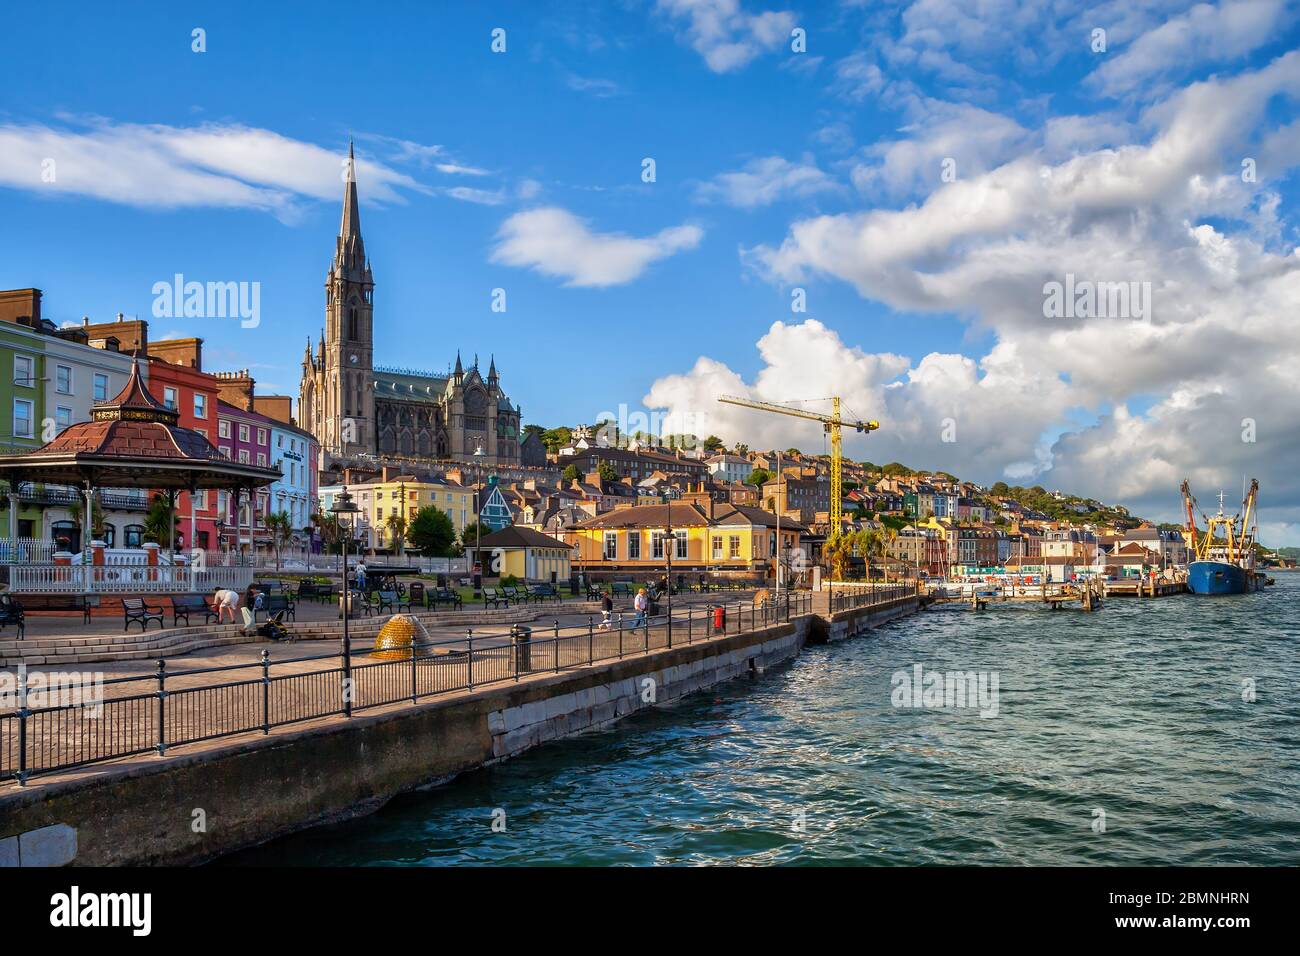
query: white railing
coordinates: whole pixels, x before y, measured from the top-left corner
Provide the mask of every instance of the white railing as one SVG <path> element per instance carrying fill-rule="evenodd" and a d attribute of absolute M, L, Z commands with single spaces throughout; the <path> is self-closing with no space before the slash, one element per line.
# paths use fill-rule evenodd
<path fill-rule="evenodd" d="M 9 570 L 10 592 L 15 593 L 64 594 L 129 594 L 138 593 L 209 592 L 220 586 L 243 592 L 252 582 L 253 569 L 249 567 L 211 567 L 191 573 L 187 567 L 124 565 L 86 566 L 60 566 L 47 564 L 13 565 Z"/>
<path fill-rule="evenodd" d="M 40 562 L 51 563 L 56 549 L 53 541 L 27 537 L 12 539 L 5 537 L 0 539 L 0 564 L 24 564 L 32 562 Z"/>

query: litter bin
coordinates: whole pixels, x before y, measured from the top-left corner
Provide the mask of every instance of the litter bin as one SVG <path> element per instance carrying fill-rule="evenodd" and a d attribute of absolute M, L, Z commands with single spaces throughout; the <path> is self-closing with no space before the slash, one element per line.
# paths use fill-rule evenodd
<path fill-rule="evenodd" d="M 512 625 L 511 634 L 515 650 L 516 668 L 517 673 L 531 671 L 531 628 L 523 625 Z"/>
<path fill-rule="evenodd" d="M 713 624 L 716 633 L 725 633 L 726 625 L 726 611 L 723 605 L 718 605 L 713 607 Z"/>

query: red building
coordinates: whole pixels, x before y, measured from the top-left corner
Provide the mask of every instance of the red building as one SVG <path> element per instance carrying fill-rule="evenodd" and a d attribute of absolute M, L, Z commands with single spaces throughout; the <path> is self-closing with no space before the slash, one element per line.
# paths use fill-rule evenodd
<path fill-rule="evenodd" d="M 201 351 L 202 339 L 192 338 L 148 343 L 149 371 L 148 389 L 154 397 L 168 407 L 178 410 L 180 426 L 198 431 L 214 445 L 218 445 L 217 424 L 219 385 L 217 377 L 202 371 Z M 184 541 L 184 535 L 189 529 L 190 495 L 182 490 L 177 497 L 177 510 L 181 519 L 177 536 L 178 547 L 212 549 L 218 548 L 217 520 L 222 517 L 218 505 L 224 494 L 213 490 L 197 492 L 195 542 Z"/>

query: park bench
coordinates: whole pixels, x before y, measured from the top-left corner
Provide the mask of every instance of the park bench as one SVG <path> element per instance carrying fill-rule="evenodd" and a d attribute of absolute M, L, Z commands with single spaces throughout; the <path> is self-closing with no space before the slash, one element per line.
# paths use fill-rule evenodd
<path fill-rule="evenodd" d="M 98 604 L 98 597 L 93 597 L 77 594 L 34 594 L 25 596 L 24 610 L 28 612 L 46 610 L 58 611 L 65 610 L 81 611 L 84 625 L 90 623 L 91 617 L 91 607 Z"/>
<path fill-rule="evenodd" d="M 173 626 L 181 626 L 180 622 L 183 618 L 185 626 L 190 626 L 189 615 L 194 614 L 202 614 L 204 625 L 213 620 L 220 622 L 220 615 L 213 610 L 202 595 L 175 595 L 171 597 L 173 620 Z"/>
<path fill-rule="evenodd" d="M 287 594 L 268 594 L 263 597 L 262 607 L 254 610 L 254 618 L 256 622 L 258 613 L 264 615 L 268 619 L 279 613 L 283 613 L 285 617 L 296 621 L 296 605 L 294 599 Z"/>
<path fill-rule="evenodd" d="M 4 593 L 0 598 L 0 630 L 11 624 L 16 626 L 18 640 L 24 639 L 25 633 L 25 614 L 23 606 L 10 595 Z"/>
<path fill-rule="evenodd" d="M 165 627 L 164 612 L 162 607 L 147 605 L 143 599 L 137 598 L 122 598 L 122 604 L 124 615 L 124 631 L 129 630 L 130 623 L 139 623 L 143 631 L 147 630 L 147 625 L 150 620 L 157 620 L 161 630 Z"/>
<path fill-rule="evenodd" d="M 428 593 L 428 605 L 435 607 L 439 604 L 450 604 L 456 609 L 460 609 L 464 603 L 461 595 L 457 590 L 449 588 L 439 588 Z"/>
<path fill-rule="evenodd" d="M 528 588 L 528 595 L 531 600 L 541 602 L 548 600 L 561 601 L 561 594 L 550 584 L 544 583 Z"/>
<path fill-rule="evenodd" d="M 483 587 L 483 599 L 485 607 L 490 605 L 495 609 L 503 606 L 508 608 L 510 604 L 509 598 L 503 594 L 497 592 L 496 588 Z"/>
<path fill-rule="evenodd" d="M 519 588 L 512 586 L 506 586 L 501 588 L 501 593 L 505 596 L 507 600 L 519 603 L 528 603 L 530 595 L 525 591 L 521 591 Z"/>
<path fill-rule="evenodd" d="M 405 609 L 408 613 L 412 610 L 410 602 L 402 598 L 398 592 L 393 590 L 383 590 L 378 592 L 377 604 L 379 612 L 382 613 L 386 607 L 391 612 L 399 612 Z"/>
<path fill-rule="evenodd" d="M 352 589 L 350 602 L 353 615 L 371 616 L 378 611 L 378 603 L 359 591 Z M 342 618 L 343 612 L 342 607 L 344 602 L 340 600 L 340 606 L 339 617 Z"/>
<path fill-rule="evenodd" d="M 616 597 L 624 596 L 629 597 L 633 595 L 632 584 L 625 582 L 614 582 L 611 586 L 611 596 Z"/>

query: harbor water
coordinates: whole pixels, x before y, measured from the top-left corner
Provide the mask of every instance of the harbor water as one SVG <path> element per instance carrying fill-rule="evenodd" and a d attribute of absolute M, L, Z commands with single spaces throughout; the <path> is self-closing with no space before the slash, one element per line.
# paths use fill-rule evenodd
<path fill-rule="evenodd" d="M 437 788 L 400 798 L 369 817 L 302 832 L 226 858 L 221 863 L 249 865 L 697 865 L 701 864 L 1034 865 L 1296 865 L 1300 855 L 1300 573 L 1278 572 L 1276 587 L 1232 597 L 1113 598 L 1097 613 L 1007 604 L 976 613 L 965 607 L 929 611 L 837 645 L 808 648 L 797 660 L 758 679 L 735 681 L 630 719 L 612 729 L 553 743 Z M 968 707 L 959 695 L 932 707 L 911 691 L 920 674 L 975 673 L 985 694 Z"/>

